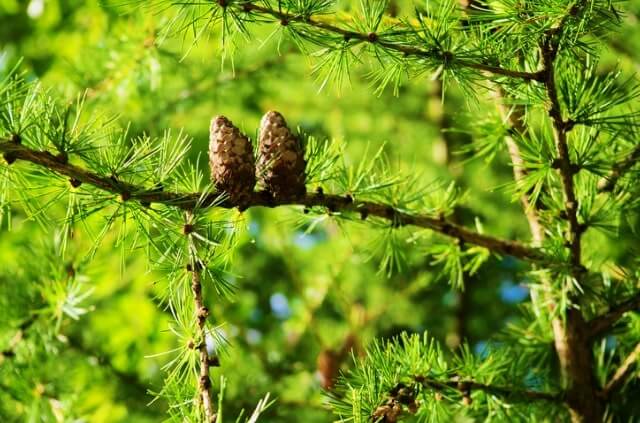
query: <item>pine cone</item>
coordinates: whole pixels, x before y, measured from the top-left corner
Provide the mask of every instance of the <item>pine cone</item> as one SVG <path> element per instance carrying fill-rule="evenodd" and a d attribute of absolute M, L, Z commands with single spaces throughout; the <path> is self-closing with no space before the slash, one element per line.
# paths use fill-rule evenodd
<path fill-rule="evenodd" d="M 270 111 L 263 116 L 260 127 L 259 142 L 258 176 L 260 181 L 269 192 L 277 199 L 290 199 L 302 196 L 306 193 L 305 180 L 305 163 L 303 150 L 299 140 L 289 129 L 283 116 L 275 111 Z"/>
<path fill-rule="evenodd" d="M 252 146 L 249 140 L 230 120 L 223 116 L 217 116 L 211 120 L 210 133 L 209 156 L 210 161 L 211 175 L 217 189 L 226 192 L 229 196 L 231 201 L 241 207 L 249 201 L 253 192 L 256 181 L 255 172 L 255 163 Z"/>

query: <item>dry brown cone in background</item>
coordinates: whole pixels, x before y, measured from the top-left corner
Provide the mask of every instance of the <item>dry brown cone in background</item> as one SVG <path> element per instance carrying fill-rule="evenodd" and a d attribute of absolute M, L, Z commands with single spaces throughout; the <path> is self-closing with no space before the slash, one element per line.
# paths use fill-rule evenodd
<path fill-rule="evenodd" d="M 251 142 L 230 120 L 223 116 L 216 116 L 211 120 L 210 133 L 209 156 L 212 180 L 218 190 L 226 192 L 233 203 L 243 209 L 243 204 L 248 203 L 253 192 L 256 181 L 255 170 L 255 162 Z"/>
<path fill-rule="evenodd" d="M 279 112 L 269 111 L 262 117 L 259 133 L 259 146 L 257 170 L 259 181 L 276 199 L 287 199 L 299 197 L 306 193 L 305 181 L 306 179 L 304 153 L 299 139 L 289 129 L 284 118 Z"/>

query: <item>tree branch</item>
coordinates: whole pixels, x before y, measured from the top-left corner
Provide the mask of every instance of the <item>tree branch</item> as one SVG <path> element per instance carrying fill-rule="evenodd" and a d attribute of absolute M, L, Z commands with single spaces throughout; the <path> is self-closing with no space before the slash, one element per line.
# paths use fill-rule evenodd
<path fill-rule="evenodd" d="M 190 245 L 188 253 L 192 258 L 188 269 L 191 273 L 192 279 L 192 283 L 191 287 L 194 298 L 194 303 L 198 329 L 199 330 L 200 344 L 196 346 L 199 351 L 199 359 L 200 373 L 198 386 L 200 391 L 200 395 L 207 422 L 211 423 L 215 423 L 217 419 L 213 404 L 213 397 L 211 389 L 211 382 L 209 374 L 210 361 L 206 342 L 207 337 L 206 328 L 206 321 L 210 311 L 205 306 L 202 296 L 201 273 L 201 264 L 198 259 L 193 257 L 193 250 Z M 191 241 L 192 230 L 186 230 L 192 226 L 193 213 L 187 210 L 184 234 Z"/>
<path fill-rule="evenodd" d="M 568 122 L 564 121 L 562 117 L 560 102 L 555 81 L 555 67 L 554 63 L 558 52 L 558 44 L 552 40 L 556 35 L 551 32 L 543 46 L 543 56 L 546 79 L 545 83 L 547 94 L 551 103 L 549 114 L 553 122 L 555 141 L 558 156 L 556 165 L 560 174 L 565 200 L 565 206 L 566 218 L 569 223 L 569 229 L 568 240 L 570 245 L 572 266 L 578 269 L 581 265 L 581 236 L 583 231 L 579 224 L 577 215 L 578 205 L 576 197 L 573 177 L 577 171 L 570 158 L 567 140 L 567 134 L 570 128 Z"/>
<path fill-rule="evenodd" d="M 563 395 L 559 394 L 525 390 L 509 387 L 489 385 L 467 380 L 461 380 L 457 377 L 444 381 L 418 375 L 413 377 L 410 387 L 401 382 L 394 386 L 388 393 L 386 400 L 371 413 L 371 420 L 378 422 L 397 422 L 399 417 L 405 410 L 415 415 L 419 409 L 419 404 L 416 400 L 416 393 L 419 386 L 433 390 L 437 401 L 443 398 L 442 391 L 455 391 L 462 396 L 462 403 L 469 406 L 472 402 L 471 395 L 472 390 L 484 391 L 487 395 L 498 396 L 516 401 L 530 402 L 535 401 L 547 401 L 562 405 L 564 401 Z"/>
<path fill-rule="evenodd" d="M 598 188 L 599 192 L 612 192 L 619 180 L 623 176 L 635 165 L 640 161 L 640 143 L 629 153 L 629 155 L 619 162 L 614 165 L 611 172 L 605 177 L 598 182 Z"/>
<path fill-rule="evenodd" d="M 395 226 L 410 225 L 430 229 L 452 238 L 456 238 L 488 249 L 495 253 L 508 255 L 525 260 L 534 261 L 542 261 L 549 260 L 542 251 L 516 241 L 506 240 L 479 233 L 440 217 L 407 213 L 389 205 L 367 201 L 358 201 L 349 196 L 325 194 L 321 192 L 309 193 L 296 200 L 274 200 L 268 192 L 255 192 L 244 207 L 273 207 L 287 205 L 301 205 L 307 207 L 323 207 L 332 212 L 348 212 L 359 213 L 362 218 L 373 216 L 390 221 Z M 144 204 L 159 203 L 187 210 L 192 209 L 197 203 L 199 207 L 218 207 L 231 208 L 239 206 L 227 200 L 220 202 L 220 193 L 214 192 L 205 194 L 193 193 L 165 192 L 146 188 L 113 178 L 93 173 L 47 151 L 37 151 L 8 140 L 0 140 L 0 151 L 9 163 L 18 159 L 30 162 L 45 168 L 52 172 L 69 177 L 74 184 L 86 183 L 100 189 L 120 196 L 123 201 L 135 200 Z"/>
<path fill-rule="evenodd" d="M 433 52 L 402 44 L 395 43 L 391 41 L 385 40 L 375 33 L 366 34 L 342 28 L 323 21 L 300 15 L 297 15 L 273 9 L 269 7 L 247 2 L 240 7 L 246 12 L 253 12 L 271 16 L 279 20 L 282 25 L 286 25 L 290 22 L 296 22 L 305 24 L 327 32 L 342 36 L 347 40 L 358 40 L 362 42 L 374 43 L 383 47 L 399 52 L 406 56 L 413 56 L 429 58 L 435 57 Z M 543 75 L 539 72 L 526 72 L 507 69 L 496 66 L 483 63 L 477 63 L 467 60 L 457 59 L 454 57 L 447 61 L 468 68 L 488 72 L 492 74 L 531 81 L 543 82 Z M 229 7 L 227 4 L 220 7 Z"/>
<path fill-rule="evenodd" d="M 566 238 L 571 254 L 570 258 L 573 277 L 578 281 L 583 277 L 584 271 L 581 261 L 581 237 L 584 229 L 578 222 L 578 202 L 576 197 L 573 177 L 578 171 L 577 167 L 571 162 L 567 139 L 567 135 L 573 125 L 563 119 L 560 101 L 555 79 L 555 66 L 565 25 L 570 18 L 577 15 L 586 7 L 587 1 L 583 0 L 579 3 L 574 4 L 557 26 L 548 30 L 541 46 L 543 64 L 544 84 L 550 103 L 548 113 L 553 123 L 556 148 L 557 152 L 556 167 L 560 174 L 565 203 L 565 217 L 569 224 Z M 582 312 L 574 307 L 562 311 L 565 317 L 565 325 L 557 327 L 554 320 L 554 340 L 566 389 L 567 400 L 569 405 L 572 421 L 576 423 L 599 421 L 603 418 L 604 408 L 597 391 L 597 382 L 594 375 L 594 361 L 589 340 L 588 329 Z"/>
<path fill-rule="evenodd" d="M 457 390 L 464 396 L 469 396 L 472 390 L 477 390 L 482 391 L 488 394 L 508 398 L 525 401 L 536 401 L 534 400 L 548 401 L 562 404 L 565 400 L 561 394 L 536 391 L 532 391 L 509 387 L 489 385 L 471 381 L 456 380 L 446 381 L 440 381 L 419 376 L 414 379 L 424 386 L 436 390 L 440 390 L 444 388 Z"/>
<path fill-rule="evenodd" d="M 583 362 L 589 358 L 588 351 L 582 344 L 584 338 L 583 334 L 585 325 L 579 311 L 569 310 L 566 328 L 560 317 L 551 318 L 551 322 L 554 338 L 554 346 L 564 374 L 571 372 L 570 367 L 573 363 Z M 520 199 L 528 222 L 535 246 L 541 245 L 545 237 L 544 228 L 540 220 L 537 205 L 531 204 L 525 193 Z M 506 136 L 506 143 L 513 167 L 514 180 L 518 182 L 526 177 L 526 169 L 518 146 L 512 137 Z M 519 105 L 508 114 L 511 126 L 515 131 L 521 134 L 525 134 L 527 130 L 523 120 L 525 111 Z M 541 274 L 540 278 L 545 289 L 543 293 L 544 300 L 552 316 L 557 306 L 551 295 L 552 282 L 547 274 Z M 532 290 L 531 294 L 534 304 L 539 303 L 536 292 Z M 579 397 L 580 393 L 574 393 L 571 397 Z M 576 400 L 570 400 L 574 406 Z M 581 359 L 575 358 L 578 353 Z"/>
<path fill-rule="evenodd" d="M 635 296 L 612 307 L 611 307 L 609 311 L 589 321 L 588 325 L 589 329 L 589 335 L 592 340 L 604 334 L 627 312 L 640 309 L 640 293 L 637 293 Z"/>
<path fill-rule="evenodd" d="M 601 393 L 604 398 L 608 398 L 624 384 L 627 378 L 631 376 L 633 365 L 637 362 L 640 357 L 640 343 L 638 343 L 632 352 L 627 357 L 612 377 L 606 384 Z"/>

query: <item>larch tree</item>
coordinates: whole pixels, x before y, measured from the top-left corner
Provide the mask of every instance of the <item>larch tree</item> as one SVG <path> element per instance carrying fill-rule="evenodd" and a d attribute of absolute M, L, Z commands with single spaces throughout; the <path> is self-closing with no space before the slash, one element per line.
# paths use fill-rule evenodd
<path fill-rule="evenodd" d="M 512 421 L 626 422 L 640 420 L 640 263 L 637 258 L 640 224 L 640 84 L 634 75 L 640 61 L 640 1 L 594 0 L 395 0 L 27 1 L 0 0 L 0 305 L 0 415 L 3 421 L 190 421 L 393 422 Z"/>

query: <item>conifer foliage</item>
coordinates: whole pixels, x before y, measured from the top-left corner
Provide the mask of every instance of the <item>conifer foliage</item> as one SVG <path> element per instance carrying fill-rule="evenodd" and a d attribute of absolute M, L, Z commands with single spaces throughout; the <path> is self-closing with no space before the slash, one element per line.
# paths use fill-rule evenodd
<path fill-rule="evenodd" d="M 436 422 L 459 421 L 637 421 L 640 417 L 640 265 L 637 257 L 640 202 L 640 86 L 634 72 L 640 57 L 620 41 L 640 15 L 640 2 L 609 0 L 395 0 L 246 0 L 194 1 L 150 0 L 87 5 L 94 15 L 119 22 L 99 44 L 105 55 L 78 59 L 72 78 L 62 65 L 43 72 L 49 59 L 28 57 L 30 42 L 15 40 L 24 59 L 8 50 L 0 58 L 0 221 L 2 225 L 0 287 L 0 416 L 2 421 L 248 421 Z M 430 83 L 436 83 L 437 103 L 443 109 L 435 129 L 401 123 L 412 115 Z M 500 305 L 499 287 L 517 278 L 527 297 L 518 307 Z M 323 112 L 303 107 L 307 99 L 331 95 L 333 89 L 348 98 L 347 113 L 338 113 L 338 100 L 330 99 Z M 225 116 L 207 117 L 223 112 L 243 127 L 273 105 L 288 116 L 271 110 L 262 116 L 254 143 Z M 435 166 L 431 138 L 441 138 L 447 155 L 438 179 L 423 176 Z M 359 131 L 373 138 L 387 127 L 388 142 L 378 148 L 356 144 Z M 457 323 L 453 337 L 440 328 L 449 313 Z M 113 322 L 138 330 L 128 342 Z M 152 30 L 125 37 L 112 35 L 143 26 Z M 340 118 L 351 122 L 345 138 L 335 126 Z M 208 167 L 200 159 L 209 126 Z M 257 81 L 274 66 L 278 71 L 268 84 Z M 321 363 L 322 389 L 313 376 L 315 362 Z M 90 41 L 66 34 L 60 43 Z M 197 134 L 193 139 L 171 126 L 183 126 Z M 24 13 L 42 14 L 35 0 Z M 123 105 L 121 116 L 110 116 L 115 104 Z M 58 14 L 72 17 L 71 5 Z M 139 377 L 146 370 L 154 384 Z M 301 245 L 290 248 L 289 235 Z"/>

